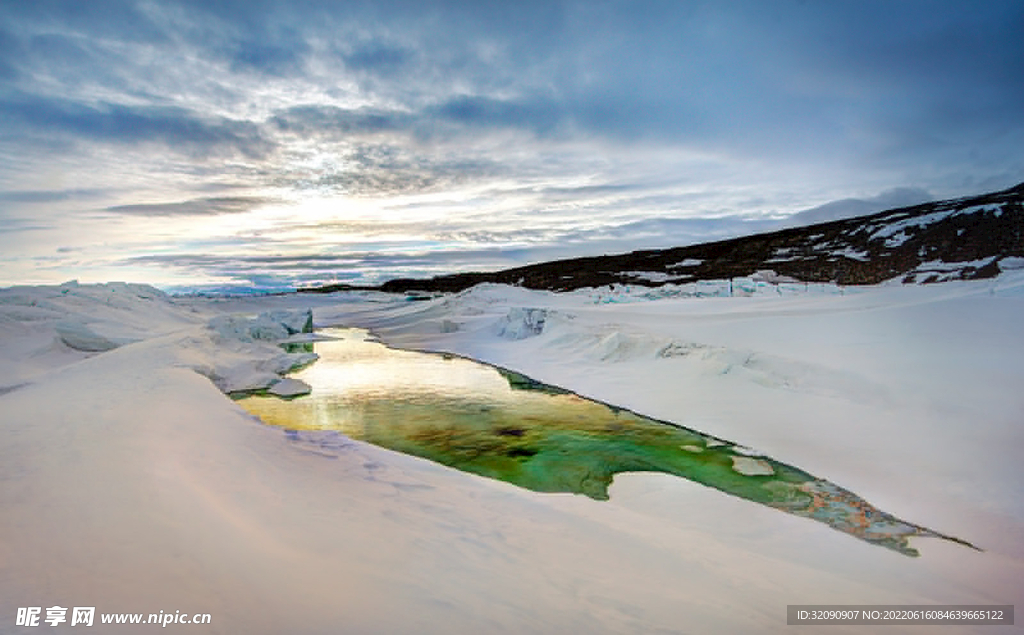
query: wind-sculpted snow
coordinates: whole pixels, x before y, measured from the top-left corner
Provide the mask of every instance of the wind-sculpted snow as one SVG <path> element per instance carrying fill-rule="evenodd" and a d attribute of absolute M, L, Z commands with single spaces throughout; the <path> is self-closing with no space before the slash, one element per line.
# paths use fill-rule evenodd
<path fill-rule="evenodd" d="M 552 313 L 545 309 L 514 307 L 494 325 L 497 336 L 510 340 L 518 340 L 536 336 L 544 332 L 545 324 L 552 318 Z"/>
<path fill-rule="evenodd" d="M 280 310 L 262 313 L 254 317 L 239 315 L 218 316 L 210 320 L 207 328 L 217 342 L 237 355 L 236 361 L 221 363 L 213 367 L 205 367 L 196 369 L 209 378 L 224 393 L 247 393 L 267 390 L 279 396 L 295 396 L 307 393 L 310 388 L 298 380 L 282 378 L 284 374 L 308 365 L 318 359 L 314 352 L 281 352 L 281 345 L 297 341 L 304 345 L 308 338 L 293 338 L 292 336 L 312 332 L 312 310 L 301 310 Z"/>
<path fill-rule="evenodd" d="M 355 293 L 227 298 L 167 296 L 140 284 L 0 288 L 0 632 L 13 627 L 18 607 L 96 605 L 97 611 L 144 612 L 170 609 L 213 614 L 211 632 L 226 633 L 543 633 L 784 633 L 786 605 L 796 602 L 879 604 L 1014 604 L 1024 575 L 1024 500 L 1020 498 L 1024 359 L 1022 256 L 1006 256 L 996 278 L 931 285 L 888 284 L 862 288 L 735 279 L 675 286 L 586 289 L 560 294 L 494 284 L 436 297 Z M 799 517 L 662 473 L 619 473 L 607 490 L 608 502 L 562 493 L 537 493 L 367 444 L 330 431 L 287 432 L 258 423 L 206 377 L 266 388 L 310 351 L 311 335 L 262 340 L 246 329 L 210 330 L 210 320 L 296 310 L 308 321 L 309 306 L 318 327 L 342 324 L 373 329 L 372 337 L 394 346 L 467 356 L 516 371 L 505 384 L 554 386 L 759 450 L 719 449 L 717 468 L 747 479 L 771 480 L 778 459 L 843 489 L 807 481 L 799 499 L 810 516 L 841 508 L 854 527 L 870 531 L 868 508 L 847 504 L 850 491 L 880 509 L 968 540 L 986 550 L 981 553 L 943 540 L 915 540 L 922 556 L 912 560 Z M 499 336 L 496 325 L 516 307 L 546 312 L 541 332 L 519 340 Z M 120 346 L 106 351 L 76 351 L 55 330 L 61 321 L 78 324 Z M 533 432 L 510 427 L 492 435 L 525 462 Z M 714 459 L 716 446 L 696 442 L 675 449 Z M 996 635 L 1014 630 L 988 626 L 971 632 Z M 893 627 L 890 632 L 910 635 L 920 627 Z M 858 633 L 838 624 L 829 633 Z"/>
<path fill-rule="evenodd" d="M 292 311 L 281 310 L 263 313 L 253 318 L 240 315 L 218 316 L 210 321 L 209 328 L 216 333 L 218 337 L 229 340 L 237 340 L 245 342 L 262 341 L 279 341 L 298 333 L 308 333 L 312 331 L 312 310 Z"/>
<path fill-rule="evenodd" d="M 85 352 L 101 352 L 113 349 L 123 344 L 123 342 L 116 342 L 92 331 L 87 325 L 80 322 L 68 321 L 63 321 L 55 323 L 54 328 L 61 341 L 72 349 Z"/>
<path fill-rule="evenodd" d="M 173 299 L 151 286 L 125 283 L 81 284 L 73 281 L 57 286 L 23 286 L 0 289 L 0 338 L 7 346 L 0 358 L 0 385 L 9 384 L 94 355 L 103 354 L 125 345 L 201 323 L 203 319 L 190 308 L 177 305 Z"/>

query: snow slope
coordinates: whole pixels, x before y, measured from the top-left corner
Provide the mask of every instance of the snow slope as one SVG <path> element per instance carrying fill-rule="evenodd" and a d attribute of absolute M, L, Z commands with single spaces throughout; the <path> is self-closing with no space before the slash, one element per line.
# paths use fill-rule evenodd
<path fill-rule="evenodd" d="M 705 633 L 784 632 L 787 603 L 1014 603 L 1024 584 L 1024 497 L 1020 497 L 1024 359 L 1024 279 L 1006 274 L 995 280 L 912 287 L 873 287 L 851 294 L 832 287 L 780 288 L 752 283 L 748 297 L 657 297 L 625 289 L 559 294 L 488 285 L 421 303 L 374 293 L 228 299 L 171 298 L 140 284 L 0 289 L 0 632 L 26 632 L 13 624 L 18 606 L 96 606 L 98 611 L 211 613 L 211 626 L 168 625 L 171 630 L 218 633 Z M 253 420 L 218 390 L 257 374 L 271 383 L 287 366 L 275 341 L 243 336 L 262 312 L 312 308 L 316 324 L 365 326 L 394 346 L 457 352 L 512 368 L 541 380 L 748 445 L 854 491 L 888 512 L 979 544 L 985 553 L 936 540 L 920 540 L 918 560 L 869 545 L 820 525 L 664 475 L 620 475 L 606 503 L 572 495 L 534 493 L 330 434 L 289 435 Z M 125 627 L 95 625 L 94 632 L 129 632 Z M 822 633 L 860 632 L 833 625 Z M 1012 630 L 977 626 L 977 633 Z"/>

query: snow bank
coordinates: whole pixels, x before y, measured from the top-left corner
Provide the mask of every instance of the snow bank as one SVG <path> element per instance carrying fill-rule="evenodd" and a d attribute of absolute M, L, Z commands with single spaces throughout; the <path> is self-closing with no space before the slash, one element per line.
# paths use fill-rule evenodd
<path fill-rule="evenodd" d="M 281 353 L 280 344 L 306 340 L 292 336 L 312 333 L 312 310 L 300 310 L 279 310 L 261 313 L 255 317 L 240 315 L 223 315 L 211 319 L 207 326 L 214 340 L 222 349 L 214 364 L 201 364 L 192 367 L 198 372 L 207 377 L 225 393 L 249 392 L 267 390 L 272 394 L 285 397 L 292 397 L 309 393 L 310 387 L 299 380 L 281 377 L 287 373 L 313 363 L 318 356 L 311 352 Z"/>
<path fill-rule="evenodd" d="M 76 362 L 95 354 L 201 322 L 205 319 L 196 308 L 181 306 L 161 291 L 147 285 L 116 283 L 81 285 L 74 281 L 57 286 L 19 286 L 0 289 L 0 341 L 3 347 L 0 353 L 0 388 L 28 381 L 55 368 Z"/>
<path fill-rule="evenodd" d="M 85 352 L 103 352 L 119 346 L 125 342 L 117 342 L 96 333 L 85 324 L 81 322 L 71 321 L 62 321 L 54 324 L 54 329 L 61 342 L 73 349 Z"/>
<path fill-rule="evenodd" d="M 921 540 L 922 566 L 914 572 L 899 571 L 904 590 L 944 597 L 977 593 L 1009 603 L 1020 584 L 1013 578 L 1024 570 L 1024 547 L 1017 538 L 1024 529 L 1024 504 L 1016 489 L 1023 476 L 1015 456 L 1024 439 L 1019 423 L 1024 401 L 1010 378 L 1024 376 L 1024 330 L 1019 329 L 1024 276 L 1005 274 L 994 280 L 915 287 L 884 285 L 846 290 L 832 285 L 789 285 L 786 293 L 774 292 L 767 283 L 750 280 L 752 292 L 746 297 L 682 295 L 670 287 L 657 294 L 622 287 L 557 294 L 521 290 L 480 287 L 443 300 L 333 316 L 340 321 L 372 329 L 386 342 L 399 346 L 464 354 L 518 370 L 537 379 L 658 418 L 670 420 L 745 445 L 829 479 L 900 516 L 976 542 L 988 551 L 983 556 L 951 555 L 944 546 Z M 613 484 L 611 501 L 658 518 L 686 522 L 670 487 L 659 477 L 631 475 Z M 808 563 L 808 553 L 818 551 L 825 537 L 807 535 L 805 544 L 785 547 L 786 559 Z M 429 325 L 439 319 L 459 320 L 460 330 L 445 333 Z M 733 533 L 709 520 L 708 531 Z"/>
<path fill-rule="evenodd" d="M 13 628 L 17 606 L 96 606 L 99 612 L 201 612 L 213 615 L 211 627 L 177 629 L 212 633 L 567 633 L 785 632 L 785 606 L 793 603 L 1014 604 L 1024 579 L 1024 502 L 1019 495 L 1022 400 L 1024 281 L 1004 277 L 921 287 L 879 287 L 841 296 L 835 287 L 812 286 L 783 295 L 756 285 L 750 297 L 649 296 L 620 289 L 622 302 L 606 302 L 608 289 L 556 294 L 490 285 L 423 302 L 365 294 L 247 298 L 171 298 L 140 285 L 73 285 L 0 290 L 0 582 L 0 632 Z M 665 475 L 620 475 L 606 504 L 570 495 L 538 494 L 326 433 L 294 433 L 260 425 L 225 397 L 222 391 L 260 386 L 288 394 L 298 389 L 280 374 L 312 357 L 281 348 L 314 323 L 369 327 L 387 343 L 477 357 L 642 413 L 675 421 L 751 447 L 851 489 L 889 512 L 981 545 L 987 552 L 922 539 L 917 561 L 867 544 L 823 526 Z M 58 324 L 80 324 L 117 346 L 102 352 L 70 348 L 58 334 Z M 756 472 L 764 466 L 740 460 L 737 469 Z M 1013 632 L 980 626 L 975 633 Z M 833 625 L 828 633 L 859 632 Z"/>
<path fill-rule="evenodd" d="M 514 307 L 495 324 L 495 331 L 498 337 L 510 340 L 519 340 L 539 335 L 543 332 L 546 324 L 550 317 L 552 312 L 545 309 Z"/>
<path fill-rule="evenodd" d="M 311 333 L 313 328 L 312 310 L 308 309 L 304 311 L 294 311 L 280 310 L 263 313 L 254 318 L 238 315 L 219 316 L 209 321 L 209 328 L 223 339 L 251 342 L 260 340 L 271 341 L 279 341 L 298 333 Z"/>

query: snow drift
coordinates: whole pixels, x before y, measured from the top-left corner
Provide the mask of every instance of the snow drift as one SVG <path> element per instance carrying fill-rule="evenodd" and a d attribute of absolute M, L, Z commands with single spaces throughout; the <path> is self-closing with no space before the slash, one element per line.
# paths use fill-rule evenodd
<path fill-rule="evenodd" d="M 144 285 L 71 285 L 0 289 L 0 599 L 0 632 L 12 632 L 18 606 L 96 606 L 98 611 L 211 613 L 211 626 L 167 628 L 216 633 L 567 633 L 784 632 L 787 603 L 1012 604 L 1022 591 L 1024 503 L 1019 495 L 1022 401 L 1024 281 L 1016 271 L 991 280 L 916 287 L 878 286 L 847 294 L 828 284 L 780 294 L 774 286 L 753 284 L 749 297 L 700 297 L 626 289 L 552 294 L 490 284 L 423 302 L 370 293 L 244 298 L 172 298 Z M 937 541 L 918 541 L 923 557 L 914 561 L 823 527 L 676 478 L 654 475 L 619 476 L 606 504 L 571 495 L 538 494 L 326 433 L 293 433 L 259 424 L 228 399 L 224 391 L 274 388 L 289 369 L 312 359 L 278 346 L 314 324 L 369 327 L 388 344 L 469 355 L 617 405 L 734 440 L 847 486 L 888 510 L 973 541 L 984 553 Z"/>

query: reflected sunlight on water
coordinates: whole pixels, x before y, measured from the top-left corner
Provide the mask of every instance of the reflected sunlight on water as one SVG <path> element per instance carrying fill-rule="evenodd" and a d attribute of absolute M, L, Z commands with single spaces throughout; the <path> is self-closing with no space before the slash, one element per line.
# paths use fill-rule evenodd
<path fill-rule="evenodd" d="M 918 555 L 907 543 L 910 536 L 934 536 L 964 542 L 898 519 L 875 508 L 852 493 L 794 467 L 705 434 L 580 397 L 573 393 L 537 382 L 516 373 L 456 356 L 397 350 L 369 340 L 367 331 L 355 329 L 324 329 L 319 334 L 336 338 L 314 344 L 320 360 L 291 376 L 312 386 L 309 396 L 288 400 L 259 395 L 244 396 L 237 403 L 267 423 L 291 429 L 337 430 L 350 437 L 541 492 L 574 492 L 603 501 L 616 472 L 663 472 L 695 481 L 736 496 L 823 522 L 839 530 L 908 555 Z"/>

